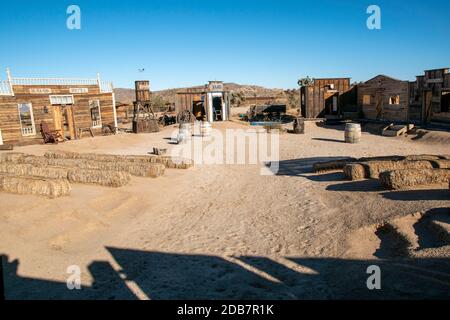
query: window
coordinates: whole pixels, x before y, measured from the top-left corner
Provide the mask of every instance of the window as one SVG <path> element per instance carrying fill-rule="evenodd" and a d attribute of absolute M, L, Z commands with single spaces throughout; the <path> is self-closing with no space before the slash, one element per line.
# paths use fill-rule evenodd
<path fill-rule="evenodd" d="M 371 103 L 371 96 L 369 95 L 364 95 L 363 98 L 363 105 L 370 105 Z"/>
<path fill-rule="evenodd" d="M 32 105 L 31 103 L 21 103 L 23 104 L 18 104 L 19 115 L 21 127 L 22 135 L 25 136 L 32 136 L 36 134 Z"/>
<path fill-rule="evenodd" d="M 102 125 L 101 117 L 100 104 L 99 100 L 90 100 L 89 103 L 91 118 L 92 123 L 92 127 L 101 127 Z"/>
<path fill-rule="evenodd" d="M 396 96 L 391 96 L 389 99 L 389 104 L 392 105 L 399 105 L 400 103 L 400 96 L 398 95 L 394 95 Z"/>
<path fill-rule="evenodd" d="M 74 104 L 74 100 L 72 95 L 51 95 L 50 97 L 50 101 L 52 105 L 61 105 Z"/>

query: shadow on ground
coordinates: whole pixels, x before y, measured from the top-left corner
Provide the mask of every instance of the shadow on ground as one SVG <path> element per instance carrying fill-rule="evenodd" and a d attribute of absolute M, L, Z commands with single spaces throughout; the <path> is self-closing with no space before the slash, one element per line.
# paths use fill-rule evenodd
<path fill-rule="evenodd" d="M 6 299 L 137 299 L 136 295 L 128 288 L 127 283 L 133 283 L 151 299 L 339 299 L 397 299 L 418 298 L 450 299 L 450 258 L 421 259 L 347 260 L 343 259 L 286 257 L 299 268 L 292 268 L 266 257 L 242 256 L 229 260 L 218 256 L 177 254 L 108 247 L 108 251 L 122 269 L 116 272 L 108 261 L 94 261 L 89 266 L 89 270 L 94 280 L 93 284 L 80 290 L 67 290 L 66 283 L 28 277 L 17 274 L 19 261 L 9 261 L 7 256 L 2 256 Z M 367 290 L 367 268 L 372 265 L 380 265 L 382 290 Z"/>

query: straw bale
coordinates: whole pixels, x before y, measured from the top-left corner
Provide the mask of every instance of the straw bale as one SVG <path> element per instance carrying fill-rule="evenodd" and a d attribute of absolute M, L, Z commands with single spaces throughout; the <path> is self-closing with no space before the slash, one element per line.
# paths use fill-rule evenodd
<path fill-rule="evenodd" d="M 36 195 L 45 196 L 49 198 L 54 198 L 66 196 L 70 194 L 71 189 L 70 184 L 67 179 L 48 179 L 32 177 L 21 177 L 9 175 L 0 175 L 0 191 L 17 194 L 26 195 Z"/>
<path fill-rule="evenodd" d="M 450 169 L 402 169 L 398 170 L 389 171 L 381 173 L 380 177 L 380 181 L 383 187 L 387 189 L 399 190 L 400 189 L 415 187 L 416 186 L 437 184 L 448 183 L 450 179 Z"/>

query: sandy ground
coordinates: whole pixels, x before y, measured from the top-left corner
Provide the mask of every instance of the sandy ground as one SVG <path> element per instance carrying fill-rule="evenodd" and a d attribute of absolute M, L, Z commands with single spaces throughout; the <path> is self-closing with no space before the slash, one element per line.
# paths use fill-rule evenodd
<path fill-rule="evenodd" d="M 382 222 L 403 223 L 407 240 L 423 213 L 450 207 L 449 186 L 435 186 L 422 190 L 392 192 L 382 190 L 377 181 L 347 182 L 340 173 L 312 174 L 311 169 L 312 162 L 346 156 L 360 157 L 364 156 L 450 153 L 450 133 L 437 133 L 439 139 L 388 138 L 364 133 L 360 144 L 343 144 L 343 128 L 325 128 L 309 126 L 305 135 L 280 134 L 280 171 L 274 176 L 260 175 L 262 165 L 204 165 L 185 170 L 167 170 L 166 176 L 156 179 L 133 178 L 129 185 L 118 189 L 74 185 L 71 197 L 51 200 L 35 196 L 22 196 L 0 193 L 0 252 L 4 254 L 6 296 L 11 299 L 72 298 L 92 299 L 253 298 L 267 299 L 352 298 L 450 298 L 450 269 L 448 240 L 423 242 L 416 238 L 412 248 L 403 238 L 387 239 L 379 227 Z M 48 150 L 66 150 L 123 154 L 146 154 L 154 147 L 174 148 L 167 140 L 174 130 L 171 126 L 159 133 L 137 135 L 127 134 L 92 138 L 56 145 L 40 145 L 21 147 L 15 150 L 39 155 Z M 383 290 L 368 290 L 366 285 L 368 265 L 380 265 L 383 273 Z M 82 290 L 67 290 L 67 267 L 75 264 L 81 268 Z M 216 129 L 248 127 L 234 122 L 214 124 Z M 448 212 L 441 213 L 446 228 Z M 409 254 L 426 248 L 427 254 Z M 398 242 L 401 248 L 388 249 Z"/>

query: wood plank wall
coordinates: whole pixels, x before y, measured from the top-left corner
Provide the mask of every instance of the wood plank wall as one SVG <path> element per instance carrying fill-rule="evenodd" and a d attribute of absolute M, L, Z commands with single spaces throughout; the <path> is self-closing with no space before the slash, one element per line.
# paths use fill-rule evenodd
<path fill-rule="evenodd" d="M 42 139 L 39 127 L 41 121 L 46 121 L 51 129 L 55 129 L 54 118 L 54 106 L 51 105 L 49 95 L 74 95 L 74 110 L 75 128 L 87 127 L 91 127 L 91 120 L 89 104 L 89 100 L 99 100 L 102 120 L 102 124 L 114 124 L 114 114 L 112 93 L 100 93 L 98 86 L 63 86 L 59 86 L 13 86 L 15 96 L 0 96 L 0 129 L 2 133 L 4 143 L 10 143 L 16 145 L 36 143 L 41 143 Z M 22 136 L 18 107 L 18 103 L 30 103 L 32 104 L 36 133 L 34 136 Z M 40 94 L 30 93 L 30 88 L 42 88 L 51 89 L 51 93 Z M 70 88 L 88 88 L 88 93 L 70 94 Z M 101 129 L 96 129 L 95 132 L 100 133 Z"/>
<path fill-rule="evenodd" d="M 302 107 L 305 111 L 302 111 L 306 118 L 318 118 L 323 117 L 328 112 L 325 109 L 325 101 L 329 98 L 337 94 L 340 96 L 351 90 L 353 88 L 350 84 L 350 78 L 328 78 L 326 79 L 314 79 L 314 85 L 305 87 L 302 87 L 301 92 L 304 97 L 305 101 L 302 101 Z M 338 110 L 341 110 L 343 102 L 339 101 Z M 330 84 L 334 84 L 334 89 L 332 90 L 328 88 Z"/>
<path fill-rule="evenodd" d="M 409 93 L 409 82 L 394 79 L 386 76 L 380 75 L 362 84 L 358 85 L 358 104 L 362 109 L 365 118 L 370 119 L 377 119 L 391 121 L 408 121 Z M 391 96 L 398 96 L 400 97 L 400 104 L 394 105 L 389 104 L 389 100 Z M 363 98 L 366 94 L 370 96 L 370 104 L 365 105 L 363 102 Z M 377 110 L 377 105 L 380 101 L 381 105 L 381 114 Z"/>

